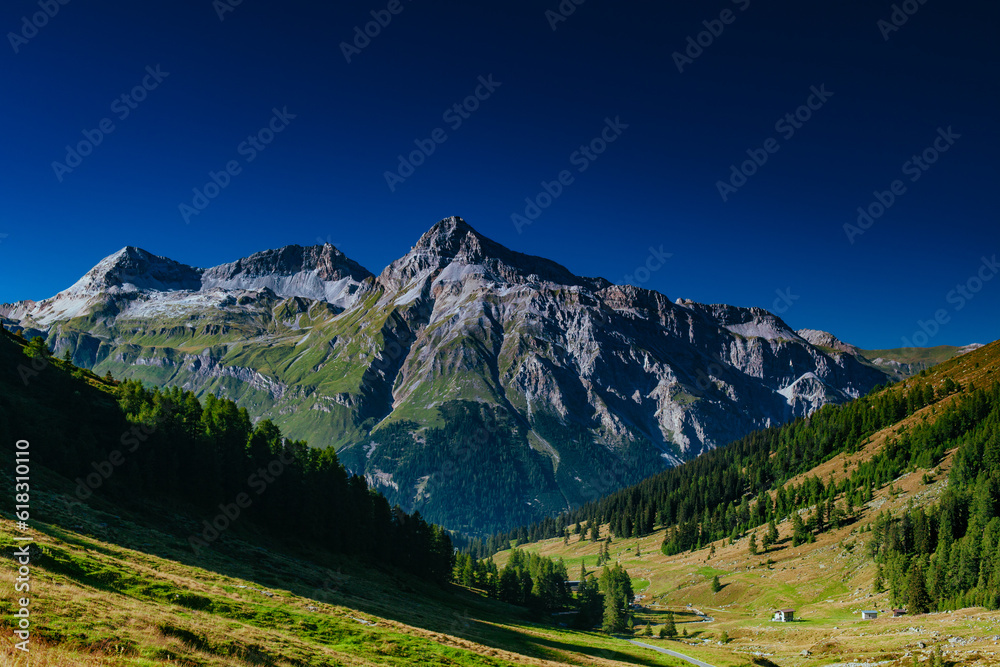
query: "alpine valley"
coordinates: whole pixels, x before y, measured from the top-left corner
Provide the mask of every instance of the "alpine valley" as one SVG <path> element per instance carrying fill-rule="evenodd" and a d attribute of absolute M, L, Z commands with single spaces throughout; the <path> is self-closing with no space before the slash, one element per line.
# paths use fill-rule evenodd
<path fill-rule="evenodd" d="M 319 447 L 336 447 L 341 461 L 394 503 L 454 530 L 478 536 L 524 524 L 595 499 L 753 431 L 808 415 L 826 403 L 841 403 L 962 352 L 965 348 L 862 351 L 820 330 L 794 330 L 766 310 L 670 299 L 655 291 L 577 276 L 553 261 L 512 251 L 481 235 L 459 217 L 437 222 L 407 253 L 376 276 L 330 245 L 273 249 L 209 269 L 196 268 L 129 246 L 103 260 L 71 287 L 48 299 L 0 305 L 4 326 L 28 337 L 43 336 L 56 354 L 103 375 L 230 397 L 257 419 L 269 417 L 289 436 Z"/>

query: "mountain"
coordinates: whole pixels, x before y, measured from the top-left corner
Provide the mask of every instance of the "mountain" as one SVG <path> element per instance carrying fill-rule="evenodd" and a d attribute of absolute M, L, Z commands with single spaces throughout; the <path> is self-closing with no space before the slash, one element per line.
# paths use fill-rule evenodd
<path fill-rule="evenodd" d="M 744 435 L 864 394 L 891 377 L 853 348 L 822 332 L 795 331 L 775 315 L 761 309 L 674 301 L 655 291 L 577 275 L 553 261 L 512 251 L 480 234 L 459 217 L 437 222 L 407 253 L 375 276 L 330 245 L 274 249 L 210 269 L 197 269 L 129 247 L 104 260 L 69 289 L 48 300 L 0 306 L 6 327 L 44 336 L 60 357 L 68 350 L 75 362 L 105 374 L 223 395 L 246 407 L 254 418 L 270 417 L 290 436 L 337 448 L 342 461 L 395 502 L 449 527 L 479 534 L 524 523 L 600 496 Z"/>
<path fill-rule="evenodd" d="M 980 348 L 982 344 L 975 343 L 960 347 L 943 345 L 929 348 L 903 348 L 879 350 L 859 350 L 859 354 L 875 366 L 887 372 L 892 378 L 897 380 L 912 376 L 931 367 Z"/>
<path fill-rule="evenodd" d="M 272 424 L 260 423 L 253 429 L 231 402 L 210 398 L 201 401 L 178 390 L 146 391 L 132 383 L 111 382 L 58 359 L 28 359 L 25 341 L 0 329 L 0 452 L 31 468 L 30 518 L 18 525 L 12 507 L 5 510 L 0 531 L 0 548 L 32 569 L 17 597 L 4 602 L 4 614 L 15 615 L 30 603 L 30 628 L 19 627 L 20 638 L 0 644 L 0 665 L 24 665 L 29 651 L 32 665 L 134 667 L 197 665 L 202 667 L 351 665 L 356 667 L 450 665 L 489 667 L 576 665 L 626 666 L 642 661 L 644 650 L 615 638 L 560 628 L 526 609 L 486 599 L 450 583 L 455 550 L 439 528 L 393 510 L 380 495 L 369 492 L 362 478 L 349 478 L 329 451 L 307 450 L 302 443 L 282 442 Z M 12 497 L 25 491 L 13 475 L 0 477 L 0 492 Z"/>
<path fill-rule="evenodd" d="M 224 264 L 205 271 L 201 276 L 202 288 L 224 288 L 230 290 L 257 290 L 268 288 L 279 296 L 292 297 L 302 297 L 330 303 L 342 309 L 351 305 L 361 283 L 368 278 L 373 278 L 372 274 L 328 243 L 324 245 L 306 248 L 297 245 L 261 252 L 229 264 Z"/>

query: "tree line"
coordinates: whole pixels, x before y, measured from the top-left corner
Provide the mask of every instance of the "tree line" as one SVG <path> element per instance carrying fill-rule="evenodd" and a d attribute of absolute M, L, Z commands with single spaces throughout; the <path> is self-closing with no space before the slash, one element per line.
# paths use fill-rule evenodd
<path fill-rule="evenodd" d="M 455 583 L 479 590 L 490 597 L 508 603 L 525 607 L 537 613 L 556 613 L 564 611 L 576 611 L 571 624 L 576 628 L 589 629 L 598 625 L 607 633 L 621 633 L 631 629 L 634 622 L 631 606 L 634 596 L 629 574 L 619 563 L 603 567 L 598 574 L 588 572 L 582 564 L 575 595 L 571 592 L 566 563 L 515 548 L 511 550 L 509 560 L 501 570 L 492 559 L 477 559 L 465 552 L 457 555 L 453 576 Z"/>
<path fill-rule="evenodd" d="M 684 550 L 748 530 L 767 522 L 771 513 L 785 516 L 793 510 L 812 505 L 828 490 L 818 479 L 796 487 L 785 487 L 782 482 L 807 471 L 840 452 L 853 453 L 863 447 L 874 433 L 901 420 L 933 402 L 963 390 L 949 377 L 936 387 L 918 377 L 909 387 L 876 387 L 868 395 L 844 405 L 826 405 L 809 417 L 752 433 L 740 439 L 575 510 L 470 543 L 469 549 L 481 557 L 507 548 L 512 543 L 524 543 L 562 536 L 577 522 L 592 526 L 608 523 L 615 537 L 639 537 L 649 534 L 656 525 L 677 528 L 676 549 Z M 872 488 L 893 478 L 895 460 L 885 460 L 875 469 L 866 468 L 863 476 Z M 943 455 L 943 450 L 931 449 L 920 455 L 918 464 L 929 466 Z M 775 512 L 765 513 L 764 495 L 778 489 Z"/>
<path fill-rule="evenodd" d="M 201 401 L 194 393 L 177 388 L 150 389 L 135 381 L 102 380 L 66 360 L 47 359 L 41 370 L 26 381 L 18 371 L 26 356 L 51 355 L 39 338 L 20 349 L 18 339 L 5 331 L 0 347 L 0 433 L 7 448 L 15 437 L 31 439 L 37 462 L 75 482 L 75 497 L 84 501 L 95 493 L 141 513 L 150 501 L 186 508 L 186 514 L 211 521 L 223 508 L 234 508 L 238 499 L 249 498 L 249 506 L 240 505 L 240 522 L 246 521 L 269 537 L 295 548 L 320 549 L 362 557 L 369 562 L 394 566 L 439 583 L 450 581 L 455 551 L 447 531 L 424 521 L 418 513 L 407 514 L 368 487 L 364 478 L 349 475 L 332 449 L 312 449 L 305 442 L 287 439 L 269 419 L 253 424 L 246 410 L 209 394 Z"/>
<path fill-rule="evenodd" d="M 926 508 L 911 505 L 897 517 L 882 512 L 872 524 L 867 546 L 878 565 L 875 585 L 878 593 L 886 587 L 894 604 L 905 605 L 912 612 L 979 606 L 995 609 L 1000 608 L 1000 387 L 995 383 L 990 390 L 973 392 L 934 423 L 919 425 L 901 438 L 896 448 L 914 454 L 931 448 L 959 446 L 953 460 L 947 488 L 936 503 Z"/>
<path fill-rule="evenodd" d="M 949 377 L 936 381 L 925 372 L 899 387 L 879 388 L 850 404 L 823 407 L 811 417 L 749 435 L 733 443 L 579 509 L 469 545 L 470 551 L 486 555 L 509 545 L 580 533 L 580 539 L 599 534 L 601 524 L 609 524 L 614 537 L 638 537 L 649 533 L 657 526 L 665 528 L 662 551 L 669 555 L 701 548 L 720 539 L 734 539 L 751 531 L 750 551 L 767 550 L 778 540 L 777 522 L 792 520 L 792 545 L 814 540 L 817 535 L 855 520 L 858 509 L 873 498 L 874 490 L 887 486 L 904 472 L 924 469 L 924 483 L 935 480 L 935 468 L 949 451 L 957 447 L 946 492 L 928 508 L 911 507 L 899 516 L 880 515 L 872 525 L 868 547 L 878 565 L 877 588 L 889 590 L 893 603 L 905 605 L 915 612 L 975 605 L 1000 608 L 1000 384 L 995 381 L 988 387 L 962 386 Z M 933 404 L 929 415 L 888 435 L 882 449 L 839 480 L 808 476 L 796 485 L 786 481 L 841 453 L 852 454 L 865 447 L 876 433 Z"/>

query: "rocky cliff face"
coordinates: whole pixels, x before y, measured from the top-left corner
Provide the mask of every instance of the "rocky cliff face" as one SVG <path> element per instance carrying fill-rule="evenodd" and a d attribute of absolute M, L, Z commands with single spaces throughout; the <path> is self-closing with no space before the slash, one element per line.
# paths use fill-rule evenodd
<path fill-rule="evenodd" d="M 328 302 L 342 308 L 347 308 L 352 304 L 358 289 L 365 279 L 373 277 L 371 273 L 329 244 L 306 248 L 296 245 L 257 253 L 246 258 L 206 270 L 201 276 L 202 288 L 219 288 L 245 290 L 254 290 L 266 287 L 280 296 L 301 297 Z"/>
<path fill-rule="evenodd" d="M 330 245 L 276 249 L 202 271 L 129 247 L 103 261 L 70 289 L 38 304 L 10 305 L 0 315 L 21 326 L 45 331 L 59 354 L 68 348 L 77 360 L 103 373 L 224 394 L 317 446 L 337 446 L 345 463 L 401 505 L 454 528 L 477 532 L 500 528 L 590 499 L 755 430 L 808 414 L 825 404 L 857 397 L 888 378 L 849 347 L 824 332 L 791 330 L 780 318 L 762 309 L 672 301 L 658 292 L 575 275 L 555 262 L 514 252 L 479 234 L 459 217 L 436 223 L 409 252 L 375 277 Z M 476 512 L 487 495 L 496 503 Z"/>

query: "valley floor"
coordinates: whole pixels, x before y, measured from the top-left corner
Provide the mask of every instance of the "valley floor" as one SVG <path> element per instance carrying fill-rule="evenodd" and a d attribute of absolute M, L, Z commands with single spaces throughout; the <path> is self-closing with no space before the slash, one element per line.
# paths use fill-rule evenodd
<path fill-rule="evenodd" d="M 660 553 L 663 529 L 643 538 L 613 539 L 609 554 L 629 571 L 637 597 L 636 627 L 650 623 L 655 634 L 669 610 L 674 612 L 679 632 L 688 633 L 674 641 L 637 637 L 640 641 L 675 650 L 718 667 L 745 665 L 755 658 L 764 658 L 782 667 L 802 667 L 808 665 L 929 665 L 934 646 L 940 646 L 947 665 L 1000 665 L 1000 611 L 969 609 L 892 618 L 889 592 L 873 594 L 875 564 L 866 552 L 864 528 L 883 510 L 902 511 L 911 500 L 919 505 L 934 501 L 946 487 L 952 451 L 942 464 L 934 480 L 925 484 L 921 469 L 904 475 L 876 493 L 852 525 L 820 534 L 814 543 L 791 547 L 791 520 L 779 524 L 780 541 L 767 552 L 749 553 L 749 534 L 729 545 L 725 539 L 694 552 L 667 557 Z M 567 545 L 561 538 L 525 545 L 521 549 L 564 560 L 574 579 L 584 563 L 590 573 L 595 571 L 599 544 L 573 535 Z M 810 473 L 824 478 L 843 473 L 878 449 L 885 432 L 874 439 L 868 449 L 848 458 L 839 455 Z M 775 609 L 795 609 L 795 623 L 770 621 Z M 861 610 L 879 610 L 878 619 L 861 621 Z M 710 580 L 717 575 L 723 588 L 713 594 Z M 505 564 L 509 551 L 493 557 L 500 568 Z M 610 533 L 607 525 L 601 527 L 602 538 Z M 721 643 L 723 631 L 731 641 Z"/>

